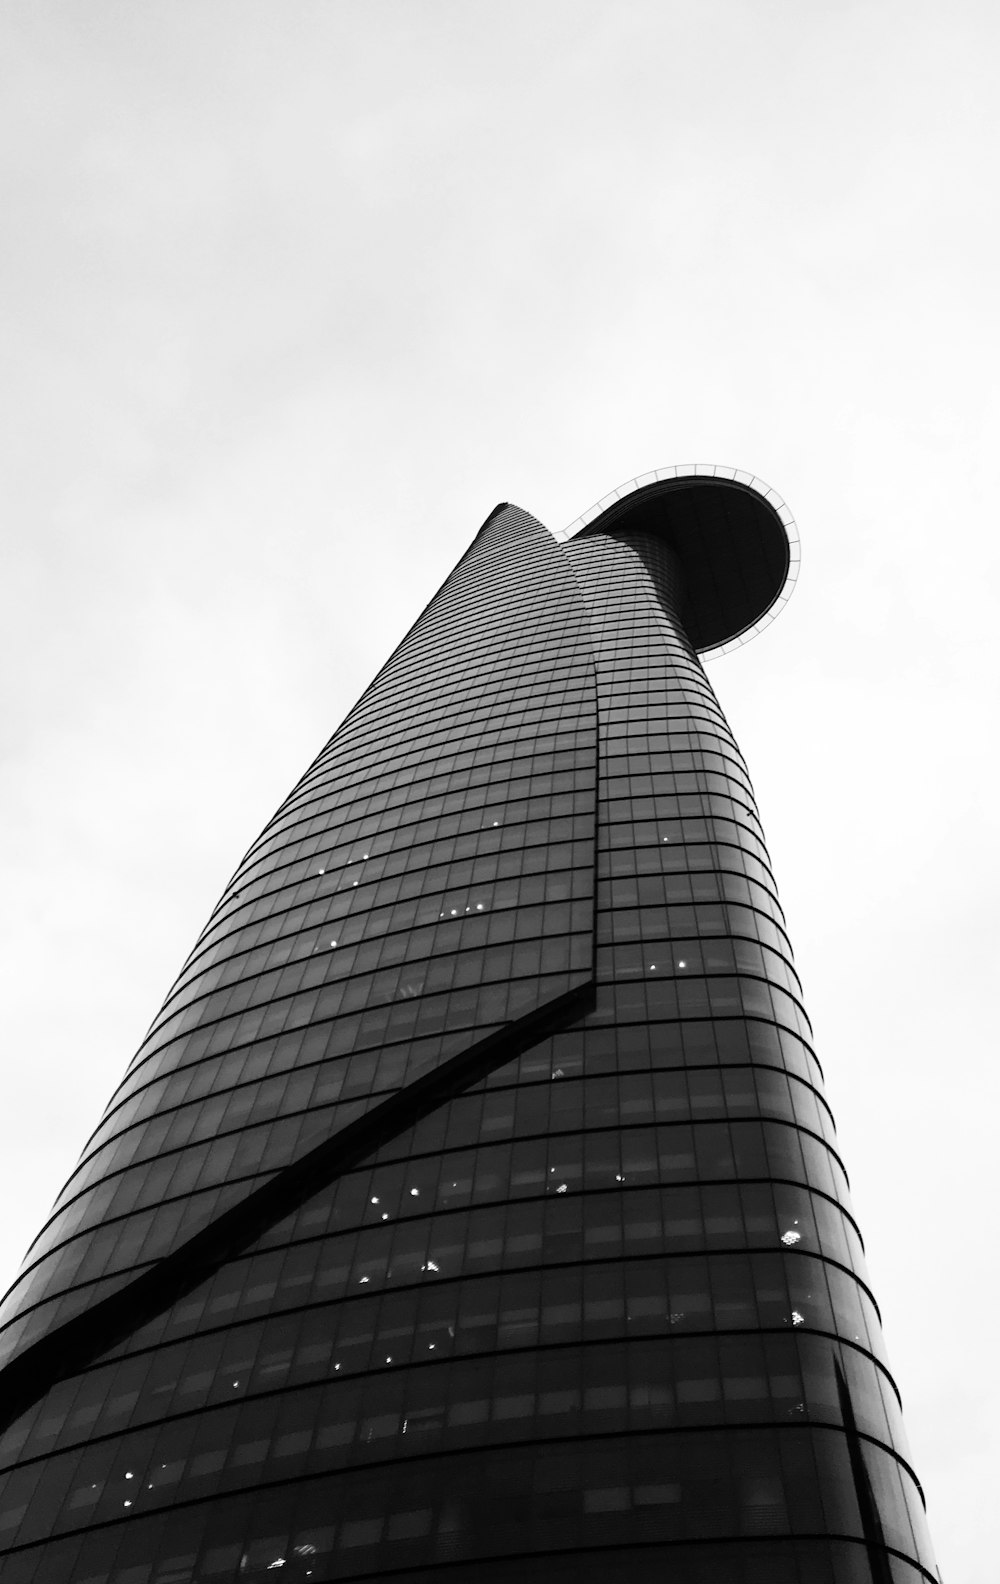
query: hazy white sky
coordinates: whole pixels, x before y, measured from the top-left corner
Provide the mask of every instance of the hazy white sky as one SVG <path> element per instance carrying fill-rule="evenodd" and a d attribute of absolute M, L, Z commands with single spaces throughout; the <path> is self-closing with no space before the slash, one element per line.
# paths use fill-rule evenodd
<path fill-rule="evenodd" d="M 995 1584 L 1000 1398 L 997 1375 L 995 967 L 998 931 L 996 686 L 1000 556 L 996 538 L 999 8 L 961 0 L 150 0 L 3 0 L 0 28 L 4 720 L 0 820 L 4 877 L 0 1286 L 13 1271 L 237 860 L 499 499 L 515 501 L 557 529 L 626 477 L 665 463 L 712 460 L 750 469 L 781 491 L 800 524 L 804 568 L 793 601 L 768 633 L 711 671 L 754 774 L 947 1584 Z"/>

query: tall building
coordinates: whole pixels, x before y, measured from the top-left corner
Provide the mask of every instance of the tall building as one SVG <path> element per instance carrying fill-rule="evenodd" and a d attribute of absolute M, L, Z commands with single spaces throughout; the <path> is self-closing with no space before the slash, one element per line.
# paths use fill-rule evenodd
<path fill-rule="evenodd" d="M 910 1584 L 937 1579 L 838 1147 L 746 768 L 697 655 L 748 637 L 786 598 L 794 554 L 788 513 L 769 490 L 732 471 L 665 469 L 619 491 L 559 542 L 523 510 L 497 506 L 450 577 L 243 859 L 29 1253 L 0 1314 L 0 1571 L 5 1584 L 251 1584 L 389 1579 L 398 1584 Z"/>

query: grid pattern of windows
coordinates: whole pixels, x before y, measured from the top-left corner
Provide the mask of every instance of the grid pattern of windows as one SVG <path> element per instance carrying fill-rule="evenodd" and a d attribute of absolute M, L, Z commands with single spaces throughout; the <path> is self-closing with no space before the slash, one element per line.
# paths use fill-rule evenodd
<path fill-rule="evenodd" d="M 38 1238 L 0 1312 L 0 1359 L 58 1326 L 169 1253 L 312 1148 L 329 1145 L 395 1093 L 592 979 L 596 762 L 594 670 L 583 607 L 549 534 L 525 513 L 510 508 L 490 518 L 459 566 L 241 863 Z"/>
<path fill-rule="evenodd" d="M 53 1384 L 0 1435 L 0 1556 L 12 1584 L 263 1584 L 266 1579 L 445 1581 L 671 1580 L 671 1584 L 910 1584 L 936 1577 L 857 1228 L 746 768 L 681 623 L 684 587 L 672 555 L 653 533 L 595 526 L 561 549 L 523 512 L 496 513 L 438 597 L 243 861 L 32 1251 L 7 1311 L 19 1346 L 105 1280 L 124 1280 L 191 1232 L 171 1205 L 212 1218 L 222 1194 L 248 1195 L 262 1172 L 280 1176 L 317 1136 L 338 1138 L 450 1061 L 451 1091 L 389 1125 L 375 1148 L 331 1163 L 323 1180 Z M 562 1010 L 545 1033 L 529 1019 L 549 1005 Z"/>

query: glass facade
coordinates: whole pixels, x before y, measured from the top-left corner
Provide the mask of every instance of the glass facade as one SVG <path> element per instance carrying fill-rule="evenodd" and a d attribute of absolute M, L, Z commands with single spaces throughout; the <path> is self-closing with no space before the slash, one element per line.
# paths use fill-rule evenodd
<path fill-rule="evenodd" d="M 740 568 L 753 562 L 750 523 L 775 566 L 774 511 L 742 486 L 685 480 L 634 492 L 561 546 L 525 512 L 499 507 L 416 625 L 242 861 L 0 1309 L 0 1554 L 5 1584 L 260 1584 L 265 1580 L 667 1581 L 671 1584 L 864 1584 L 937 1578 L 838 1148 L 747 771 L 686 629 L 732 637 L 773 597 L 745 572 L 725 583 L 724 535 L 744 532 Z M 698 564 L 696 536 L 716 547 Z"/>

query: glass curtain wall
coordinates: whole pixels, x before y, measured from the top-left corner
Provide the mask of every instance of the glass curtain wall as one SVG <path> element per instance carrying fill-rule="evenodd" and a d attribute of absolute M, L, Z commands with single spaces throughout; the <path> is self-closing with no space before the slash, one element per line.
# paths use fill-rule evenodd
<path fill-rule="evenodd" d="M 936 1577 L 856 1225 L 746 768 L 680 620 L 684 576 L 662 536 L 598 523 L 561 548 L 524 512 L 494 513 L 448 583 L 244 860 L 35 1246 L 4 1309 L 14 1416 L 0 1442 L 0 1548 L 7 1584 L 263 1584 L 264 1579 L 557 1581 L 615 1579 L 686 1584 L 908 1584 Z"/>

